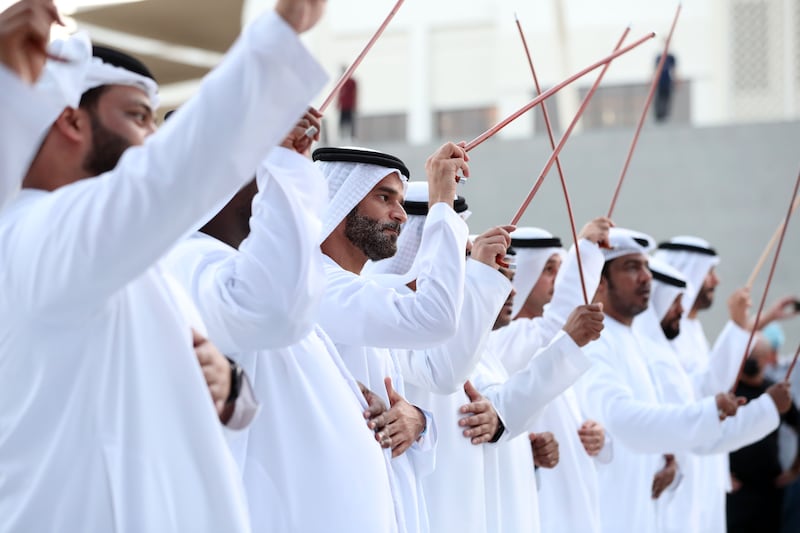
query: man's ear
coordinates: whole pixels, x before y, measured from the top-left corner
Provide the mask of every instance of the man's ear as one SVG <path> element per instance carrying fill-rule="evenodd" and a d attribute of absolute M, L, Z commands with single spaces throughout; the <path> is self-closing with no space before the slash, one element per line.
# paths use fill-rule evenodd
<path fill-rule="evenodd" d="M 56 120 L 54 126 L 63 137 L 72 142 L 78 143 L 82 141 L 85 136 L 91 129 L 90 122 L 88 114 L 85 110 L 68 107 L 63 111 Z"/>

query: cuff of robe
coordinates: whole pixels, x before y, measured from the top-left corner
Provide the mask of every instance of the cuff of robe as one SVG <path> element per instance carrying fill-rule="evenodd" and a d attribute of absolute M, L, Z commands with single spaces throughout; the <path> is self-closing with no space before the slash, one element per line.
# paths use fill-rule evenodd
<path fill-rule="evenodd" d="M 599 453 L 594 458 L 595 461 L 600 464 L 610 464 L 613 459 L 613 438 L 609 432 L 605 431 L 604 444 Z"/>
<path fill-rule="evenodd" d="M 243 375 L 242 386 L 238 397 L 234 405 L 234 411 L 231 417 L 225 425 L 228 430 L 241 430 L 247 428 L 251 423 L 259 412 L 261 407 L 259 402 L 256 397 L 248 376 L 245 371 Z"/>

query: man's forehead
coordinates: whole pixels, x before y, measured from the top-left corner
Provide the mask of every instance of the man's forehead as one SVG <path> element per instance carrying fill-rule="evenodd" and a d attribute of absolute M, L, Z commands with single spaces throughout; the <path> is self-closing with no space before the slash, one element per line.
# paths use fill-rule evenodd
<path fill-rule="evenodd" d="M 127 104 L 140 104 L 146 107 L 152 112 L 154 111 L 148 92 L 142 88 L 134 85 L 114 84 L 106 85 L 107 88 L 102 95 L 100 99 L 112 100 L 116 103 Z"/>
<path fill-rule="evenodd" d="M 376 184 L 371 191 L 385 190 L 383 191 L 391 190 L 402 197 L 404 194 L 403 180 L 398 176 L 397 172 L 390 172 Z"/>

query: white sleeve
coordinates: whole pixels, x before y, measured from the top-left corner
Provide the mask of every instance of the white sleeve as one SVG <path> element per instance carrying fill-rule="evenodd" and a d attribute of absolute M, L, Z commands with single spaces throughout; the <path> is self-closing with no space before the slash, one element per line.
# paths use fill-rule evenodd
<path fill-rule="evenodd" d="M 732 321 L 728 321 L 710 351 L 707 363 L 703 365 L 691 376 L 702 395 L 706 396 L 730 389 L 734 385 L 750 336 L 749 332 L 741 328 Z"/>
<path fill-rule="evenodd" d="M 532 319 L 517 319 L 510 325 L 494 333 L 497 338 L 492 340 L 493 348 L 500 357 L 508 373 L 513 374 L 525 367 L 536 352 L 551 341 L 561 329 L 569 316 L 576 307 L 584 303 L 576 254 L 574 244 L 569 251 L 567 258 L 557 276 L 552 301 L 545 306 L 543 316 Z M 598 246 L 590 241 L 583 239 L 579 243 L 585 283 L 590 303 L 598 286 L 604 258 Z M 517 298 L 526 298 L 528 295 L 517 295 Z"/>
<path fill-rule="evenodd" d="M 765 393 L 739 408 L 735 416 L 726 418 L 722 423 L 722 435 L 717 440 L 705 442 L 691 451 L 700 454 L 709 454 L 730 453 L 761 440 L 780 426 L 780 415 L 770 395 Z"/>
<path fill-rule="evenodd" d="M 283 347 L 296 342 L 310 331 L 316 321 L 316 312 L 324 290 L 324 272 L 318 243 L 321 226 L 320 216 L 327 201 L 327 188 L 323 177 L 308 159 L 288 149 L 277 147 L 270 152 L 258 171 L 258 194 L 254 197 L 249 236 L 241 243 L 238 251 L 205 238 L 188 239 L 178 244 L 167 258 L 166 265 L 192 296 L 208 329 L 208 334 L 224 354 Z"/>
<path fill-rule="evenodd" d="M 4 66 L 0 64 L 0 131 L 0 209 L 16 193 L 46 133 L 65 106 L 65 103 L 48 97 L 32 86 L 24 82 Z"/>
<path fill-rule="evenodd" d="M 511 285 L 507 278 L 496 270 L 476 260 L 468 259 L 466 266 L 466 276 L 464 290 L 464 299 L 457 332 L 451 339 L 439 346 L 422 350 L 401 350 L 396 352 L 399 369 L 406 382 L 438 394 L 450 394 L 460 390 L 480 359 L 488 335 L 511 289 Z"/>
<path fill-rule="evenodd" d="M 99 177 L 79 181 L 49 194 L 10 225 L 0 229 L 6 250 L 13 250 L 14 260 L 4 259 L 6 286 L 12 288 L 7 297 L 26 312 L 42 311 L 73 313 L 82 303 L 91 310 L 150 267 L 182 237 L 195 230 L 227 201 L 251 176 L 264 154 L 281 140 L 325 82 L 325 74 L 304 47 L 296 33 L 275 12 L 269 12 L 250 25 L 220 65 L 206 77 L 198 93 L 160 131 L 148 138 L 144 145 L 128 149 L 114 170 Z"/>
<path fill-rule="evenodd" d="M 506 428 L 505 436 L 512 438 L 525 432 L 534 425 L 541 410 L 551 401 L 574 383 L 590 366 L 589 360 L 569 335 L 560 332 L 553 341 L 532 359 L 524 369 L 513 375 L 502 385 L 479 388 L 480 392 L 490 400 Z"/>
<path fill-rule="evenodd" d="M 710 397 L 698 402 L 682 405 L 662 405 L 637 399 L 630 388 L 623 382 L 620 372 L 609 363 L 604 354 L 610 348 L 600 340 L 586 346 L 587 354 L 592 361 L 592 367 L 578 387 L 581 404 L 589 417 L 601 422 L 614 437 L 630 448 L 643 453 L 672 453 L 690 450 L 706 441 L 717 439 L 721 434 L 721 426 L 718 416 L 715 398 Z"/>
<path fill-rule="evenodd" d="M 335 344 L 387 348 L 420 349 L 444 342 L 456 333 L 462 305 L 465 264 L 464 256 L 468 229 L 464 221 L 445 203 L 437 203 L 430 210 L 425 223 L 420 250 L 416 264 L 420 267 L 416 292 L 403 294 L 394 289 L 381 286 L 373 280 L 347 272 L 331 261 L 326 262 L 327 285 L 319 316 L 319 323 Z"/>

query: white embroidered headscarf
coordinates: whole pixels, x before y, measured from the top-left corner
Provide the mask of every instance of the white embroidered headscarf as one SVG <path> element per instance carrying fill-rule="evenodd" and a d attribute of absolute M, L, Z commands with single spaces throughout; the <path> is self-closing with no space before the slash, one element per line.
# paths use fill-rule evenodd
<path fill-rule="evenodd" d="M 660 245 L 654 256 L 681 272 L 686 277 L 687 287 L 683 303 L 687 310 L 692 308 L 710 270 L 719 264 L 719 258 L 708 242 L 700 238 L 692 236 L 677 236 Z"/>
<path fill-rule="evenodd" d="M 557 253 L 563 261 L 566 254 L 558 239 L 544 229 L 533 227 L 519 227 L 511 234 L 514 253 L 515 272 L 512 285 L 517 294 L 514 300 L 512 310 L 512 317 L 517 315 L 527 299 L 530 292 L 538 281 L 549 258 Z"/>

